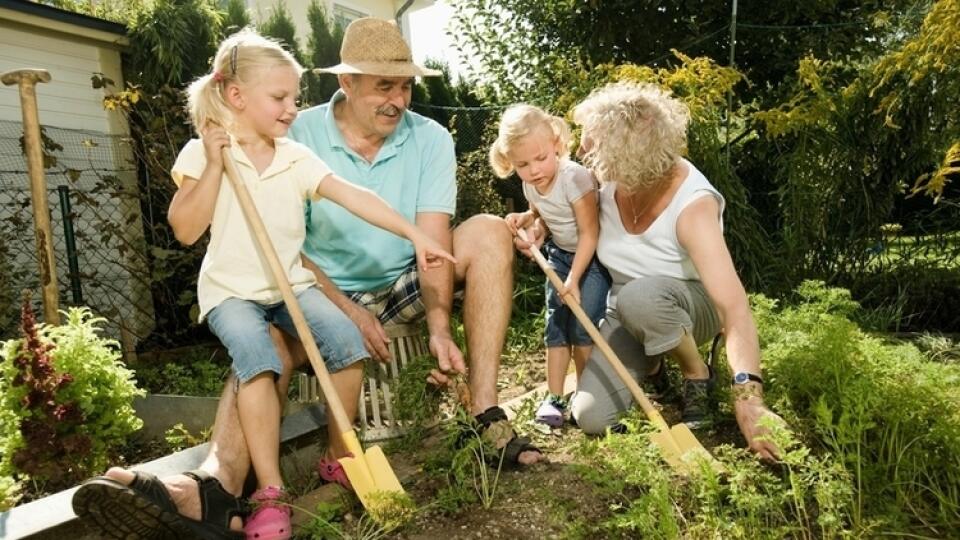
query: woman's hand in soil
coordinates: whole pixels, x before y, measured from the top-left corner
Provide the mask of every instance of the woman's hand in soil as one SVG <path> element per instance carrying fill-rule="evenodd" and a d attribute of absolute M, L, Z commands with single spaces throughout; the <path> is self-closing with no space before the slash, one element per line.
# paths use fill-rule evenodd
<path fill-rule="evenodd" d="M 771 411 L 764 405 L 762 397 L 756 396 L 747 399 L 737 399 L 734 404 L 735 414 L 739 427 L 747 442 L 749 449 L 757 454 L 762 459 L 769 461 L 779 461 L 779 449 L 772 441 L 768 440 L 769 430 L 758 422 L 763 418 L 768 417 L 779 423 L 784 423 L 783 419 Z"/>

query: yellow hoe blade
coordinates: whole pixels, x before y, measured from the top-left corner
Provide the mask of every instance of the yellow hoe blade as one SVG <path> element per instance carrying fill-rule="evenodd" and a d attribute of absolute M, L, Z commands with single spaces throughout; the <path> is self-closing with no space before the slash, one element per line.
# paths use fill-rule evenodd
<path fill-rule="evenodd" d="M 658 431 L 650 434 L 650 439 L 660 450 L 665 461 L 673 468 L 687 473 L 696 473 L 699 469 L 699 462 L 705 460 L 710 463 L 711 467 L 720 473 L 720 464 L 697 439 L 686 424 L 680 423 L 668 428 L 664 422 Z"/>
<path fill-rule="evenodd" d="M 382 449 L 378 446 L 372 446 L 365 451 L 361 449 L 355 434 L 352 430 L 341 434 L 348 448 L 354 457 L 345 457 L 338 460 L 345 472 L 356 494 L 365 508 L 370 509 L 376 505 L 374 494 L 381 493 L 394 493 L 400 495 L 405 493 L 397 477 L 389 463 Z"/>

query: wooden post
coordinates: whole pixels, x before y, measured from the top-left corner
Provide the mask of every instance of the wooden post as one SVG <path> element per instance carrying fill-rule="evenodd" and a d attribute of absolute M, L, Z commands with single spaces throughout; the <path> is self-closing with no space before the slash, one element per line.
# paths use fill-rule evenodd
<path fill-rule="evenodd" d="M 59 324 L 59 302 L 57 276 L 53 251 L 53 239 L 51 231 L 50 216 L 44 172 L 42 145 L 35 87 L 38 82 L 48 82 L 52 79 L 46 70 L 38 69 L 23 69 L 6 72 L 0 75 L 0 81 L 7 86 L 18 84 L 21 104 L 24 134 L 24 146 L 30 176 L 35 237 L 38 252 L 40 276 L 44 313 L 44 321 L 48 324 Z"/>

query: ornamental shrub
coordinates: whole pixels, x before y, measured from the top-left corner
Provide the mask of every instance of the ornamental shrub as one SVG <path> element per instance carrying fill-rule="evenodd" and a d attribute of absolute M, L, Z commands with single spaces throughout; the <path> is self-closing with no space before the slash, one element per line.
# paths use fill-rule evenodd
<path fill-rule="evenodd" d="M 121 364 L 118 342 L 101 337 L 99 325 L 105 320 L 94 316 L 88 308 L 72 308 L 62 313 L 66 320 L 61 326 L 37 324 L 30 305 L 25 301 L 21 319 L 22 338 L 9 340 L 0 344 L 0 406 L 4 421 L 0 426 L 0 478 L 12 478 L 16 481 L 30 480 L 43 489 L 58 489 L 70 485 L 109 465 L 114 449 L 122 445 L 130 434 L 142 427 L 142 421 L 135 416 L 132 403 L 134 397 L 143 394 L 133 383 L 133 373 Z"/>

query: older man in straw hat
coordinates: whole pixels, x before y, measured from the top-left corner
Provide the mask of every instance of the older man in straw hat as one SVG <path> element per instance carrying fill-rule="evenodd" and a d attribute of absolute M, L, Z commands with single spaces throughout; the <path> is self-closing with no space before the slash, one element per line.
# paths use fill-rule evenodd
<path fill-rule="evenodd" d="M 456 165 L 453 138 L 441 125 L 409 110 L 414 78 L 441 74 L 413 63 L 411 51 L 395 24 L 374 18 L 359 18 L 345 30 L 340 64 L 316 71 L 336 75 L 341 88 L 328 103 L 301 112 L 289 135 L 313 149 L 338 175 L 375 192 L 455 254 L 457 265 L 419 274 L 410 242 L 372 226 L 326 201 L 310 203 L 303 259 L 315 272 L 324 292 L 359 326 L 372 357 L 384 361 L 389 359 L 384 323 L 407 323 L 425 318 L 429 334 L 429 348 L 439 364 L 430 377 L 435 384 L 447 384 L 452 375 L 466 372 L 465 358 L 451 336 L 450 320 L 455 288 L 462 288 L 473 410 L 482 426 L 499 425 L 488 433 L 500 433 L 497 446 L 504 449 L 506 464 L 529 464 L 540 460 L 541 453 L 509 428 L 504 412 L 497 405 L 496 379 L 511 309 L 513 249 L 510 233 L 499 216 L 475 215 L 455 228 L 449 227 L 456 203 Z M 286 340 L 297 365 L 304 361 L 299 342 L 292 338 Z M 328 458 L 326 476 L 336 475 L 337 461 Z M 342 450 L 334 448 L 329 458 L 340 457 Z"/>

